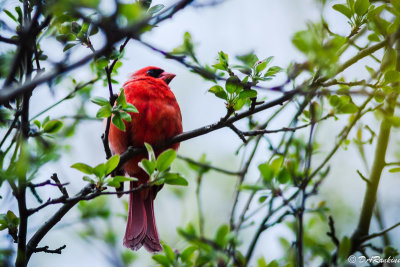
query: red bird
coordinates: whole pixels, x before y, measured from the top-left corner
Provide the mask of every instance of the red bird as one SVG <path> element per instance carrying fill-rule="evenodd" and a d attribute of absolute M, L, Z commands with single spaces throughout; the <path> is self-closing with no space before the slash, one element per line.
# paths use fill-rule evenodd
<path fill-rule="evenodd" d="M 127 102 L 132 104 L 138 109 L 139 113 L 131 113 L 132 122 L 128 122 L 124 121 L 126 128 L 125 132 L 118 129 L 115 125 L 111 124 L 109 136 L 109 140 L 112 151 L 117 154 L 121 154 L 126 151 L 129 146 L 140 147 L 146 142 L 153 146 L 164 141 L 169 139 L 182 132 L 182 119 L 180 109 L 174 95 L 168 85 L 175 76 L 175 74 L 165 72 L 164 70 L 157 67 L 150 66 L 137 71 L 133 74 L 128 81 L 124 83 L 123 87 Z M 157 192 L 156 188 L 150 188 L 139 192 L 134 192 L 130 194 L 128 218 L 123 244 L 128 248 L 133 250 L 137 250 L 143 246 L 150 252 L 156 252 L 162 250 L 157 230 L 154 214 L 153 201 Z M 131 189 L 140 185 L 148 183 L 149 177 L 138 165 L 141 160 L 147 157 L 144 153 L 134 157 L 124 164 L 123 169 L 129 176 L 138 178 L 138 182 L 130 182 Z M 179 142 L 169 147 L 177 150 L 179 146 Z M 155 150 L 156 155 L 160 154 L 163 150 Z"/>

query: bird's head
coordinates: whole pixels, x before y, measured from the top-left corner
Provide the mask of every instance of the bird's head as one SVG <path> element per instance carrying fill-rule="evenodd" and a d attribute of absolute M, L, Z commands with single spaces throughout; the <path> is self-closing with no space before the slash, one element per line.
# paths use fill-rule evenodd
<path fill-rule="evenodd" d="M 132 78 L 136 78 L 151 77 L 156 79 L 160 79 L 162 80 L 168 85 L 176 75 L 172 73 L 165 72 L 163 69 L 156 67 L 152 66 L 148 66 L 139 70 L 132 74 Z"/>

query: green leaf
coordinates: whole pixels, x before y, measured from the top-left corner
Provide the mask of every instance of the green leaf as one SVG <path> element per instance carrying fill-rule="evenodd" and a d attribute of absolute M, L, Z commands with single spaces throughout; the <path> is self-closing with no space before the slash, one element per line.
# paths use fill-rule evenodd
<path fill-rule="evenodd" d="M 280 171 L 280 170 L 284 160 L 284 157 L 279 155 L 280 156 L 278 156 L 272 161 L 270 165 L 271 169 L 275 175 L 276 174 Z"/>
<path fill-rule="evenodd" d="M 83 180 L 88 182 L 92 184 L 93 184 L 97 183 L 91 178 L 87 176 L 83 176 L 82 180 L 83 178 Z"/>
<path fill-rule="evenodd" d="M 339 105 L 341 103 L 340 99 L 337 95 L 333 95 L 329 97 L 329 102 L 331 106 L 335 107 Z"/>
<path fill-rule="evenodd" d="M 239 110 L 245 105 L 246 101 L 246 99 L 238 98 L 240 99 L 237 99 L 233 107 L 235 110 Z"/>
<path fill-rule="evenodd" d="M 116 176 L 111 179 L 117 182 L 124 182 L 137 181 L 138 179 L 133 177 L 117 176 Z"/>
<path fill-rule="evenodd" d="M 368 35 L 368 40 L 372 42 L 379 42 L 381 41 L 379 35 L 375 33 L 371 33 L 373 34 Z"/>
<path fill-rule="evenodd" d="M 112 187 L 119 188 L 121 186 L 120 182 L 118 182 L 112 179 L 110 179 L 107 181 L 107 185 Z"/>
<path fill-rule="evenodd" d="M 123 112 L 119 112 L 122 119 L 128 122 L 131 122 L 132 119 L 129 113 Z"/>
<path fill-rule="evenodd" d="M 106 174 L 108 174 L 112 172 L 118 165 L 119 164 L 120 156 L 117 154 L 113 156 L 105 163 L 105 169 Z"/>
<path fill-rule="evenodd" d="M 102 164 L 99 164 L 93 168 L 93 172 L 98 178 L 102 178 L 108 174 L 107 172 L 106 174 L 106 167 L 104 163 L 100 163 Z"/>
<path fill-rule="evenodd" d="M 103 105 L 98 111 L 96 115 L 96 118 L 107 118 L 111 116 L 112 112 L 112 108 L 109 102 L 106 103 L 108 104 Z"/>
<path fill-rule="evenodd" d="M 349 237 L 344 236 L 341 241 L 340 243 L 338 255 L 339 261 L 339 263 L 342 263 L 346 261 L 348 257 L 349 253 L 351 249 L 351 241 Z"/>
<path fill-rule="evenodd" d="M 95 104 L 102 106 L 109 104 L 109 100 L 105 99 L 107 98 L 99 97 L 94 97 L 90 99 L 92 103 L 93 102 Z"/>
<path fill-rule="evenodd" d="M 122 109 L 123 111 L 128 112 L 135 113 L 139 113 L 139 112 L 135 106 L 131 104 L 128 103 L 126 107 Z"/>
<path fill-rule="evenodd" d="M 268 63 L 264 61 L 265 62 L 262 62 L 256 65 L 256 73 L 260 73 L 261 72 L 266 68 Z"/>
<path fill-rule="evenodd" d="M 89 174 L 93 174 L 93 168 L 90 166 L 86 164 L 82 163 L 76 163 L 72 165 L 71 168 L 74 168 L 84 173 Z"/>
<path fill-rule="evenodd" d="M 152 15 L 162 10 L 165 6 L 163 4 L 159 4 L 157 5 L 156 5 L 150 8 L 147 12 L 148 14 Z"/>
<path fill-rule="evenodd" d="M 180 253 L 180 257 L 182 261 L 182 262 L 187 263 L 189 263 L 191 258 L 196 250 L 197 250 L 197 248 L 193 246 L 191 246 L 182 251 L 181 255 Z"/>
<path fill-rule="evenodd" d="M 163 176 L 164 180 L 165 179 L 164 183 L 167 184 L 174 185 L 187 186 L 188 184 L 187 180 L 178 174 L 176 173 L 168 173 Z"/>
<path fill-rule="evenodd" d="M 250 184 L 243 184 L 238 188 L 241 190 L 248 190 L 255 191 L 262 190 L 266 189 L 266 187 L 262 185 Z"/>
<path fill-rule="evenodd" d="M 14 21 L 18 23 L 18 21 L 16 17 L 9 11 L 7 9 L 3 9 L 4 12 Z"/>
<path fill-rule="evenodd" d="M 96 26 L 92 24 L 91 23 L 91 27 L 88 33 L 90 37 L 91 36 L 92 36 L 98 33 L 99 32 L 99 28 Z"/>
<path fill-rule="evenodd" d="M 315 38 L 312 32 L 307 30 L 303 30 L 305 31 L 300 31 L 295 33 L 292 39 L 293 44 L 297 47 L 296 48 L 300 50 L 301 52 L 306 53 L 310 52 L 312 45 L 313 47 L 313 42 Z"/>
<path fill-rule="evenodd" d="M 146 159 L 142 159 L 140 163 L 137 165 L 140 167 L 149 175 L 153 174 L 155 170 L 155 163 Z"/>
<path fill-rule="evenodd" d="M 290 173 L 286 168 L 282 168 L 284 169 L 281 169 L 277 177 L 277 179 L 281 184 L 285 184 L 290 181 L 291 177 Z"/>
<path fill-rule="evenodd" d="M 258 57 L 252 52 L 250 52 L 250 53 L 242 55 L 237 56 L 236 58 L 245 64 L 249 67 L 252 68 L 255 64 L 255 63 L 259 61 Z"/>
<path fill-rule="evenodd" d="M 352 12 L 346 5 L 342 4 L 334 4 L 332 8 L 346 16 L 349 19 L 351 19 L 352 15 Z"/>
<path fill-rule="evenodd" d="M 274 175 L 272 170 L 269 164 L 267 163 L 263 163 L 258 166 L 258 170 L 259 169 L 262 176 L 265 182 L 270 182 L 272 180 L 273 176 Z"/>
<path fill-rule="evenodd" d="M 7 221 L 14 226 L 18 226 L 19 224 L 19 218 L 10 210 L 8 210 L 6 216 Z"/>
<path fill-rule="evenodd" d="M 219 97 L 220 98 L 226 100 L 228 99 L 228 95 L 227 94 L 224 90 L 223 87 L 219 86 L 220 85 L 216 85 L 212 87 L 211 87 L 208 91 L 215 94 L 215 96 Z"/>
<path fill-rule="evenodd" d="M 76 41 L 76 36 L 73 34 L 59 34 L 61 35 L 57 35 L 56 38 L 57 41 L 64 43 L 71 41 Z"/>
<path fill-rule="evenodd" d="M 144 144 L 148 152 L 148 157 L 149 155 L 148 159 L 153 162 L 157 161 L 156 160 L 154 151 L 151 145 L 145 142 Z"/>
<path fill-rule="evenodd" d="M 138 21 L 143 18 L 146 14 L 145 15 L 145 10 L 141 7 L 140 3 L 137 1 L 136 3 L 130 4 L 119 4 L 119 10 L 121 15 L 127 19 L 128 23 L 128 24 L 132 24 L 137 21 Z"/>
<path fill-rule="evenodd" d="M 170 265 L 168 258 L 166 256 L 158 254 L 159 255 L 156 255 L 152 256 L 152 259 L 160 264 L 164 267 L 169 267 Z"/>
<path fill-rule="evenodd" d="M 394 8 L 399 12 L 400 12 L 400 0 L 392 0 L 390 1 Z"/>
<path fill-rule="evenodd" d="M 226 87 L 226 91 L 230 93 L 231 94 L 236 93 L 234 92 L 238 93 L 243 90 L 243 86 L 241 83 L 240 79 L 236 76 L 232 76 L 227 79 L 225 87 Z"/>
<path fill-rule="evenodd" d="M 388 171 L 391 173 L 395 173 L 400 172 L 400 167 L 395 167 L 397 168 L 393 168 Z"/>
<path fill-rule="evenodd" d="M 269 68 L 265 74 L 264 73 L 264 77 L 271 77 L 275 76 L 275 75 L 283 70 L 281 67 L 277 66 L 272 66 L 274 67 Z"/>
<path fill-rule="evenodd" d="M 229 232 L 229 226 L 225 224 L 221 226 L 220 226 L 217 231 L 214 239 L 215 243 L 219 245 L 221 248 L 225 247 L 226 243 L 226 237 Z"/>
<path fill-rule="evenodd" d="M 170 263 L 174 263 L 175 259 L 175 254 L 171 248 L 171 247 L 167 245 L 167 244 L 163 242 L 163 244 L 162 244 L 164 252 L 166 256 Z"/>
<path fill-rule="evenodd" d="M 220 51 L 219 54 L 219 59 L 221 64 L 225 67 L 227 67 L 229 64 L 229 58 L 227 54 L 226 54 L 222 51 Z"/>
<path fill-rule="evenodd" d="M 43 127 L 43 131 L 46 133 L 52 134 L 56 133 L 62 128 L 63 124 L 61 121 L 57 120 L 50 120 L 52 121 L 48 121 Z"/>
<path fill-rule="evenodd" d="M 41 128 L 41 124 L 38 120 L 34 120 L 34 122 L 33 122 L 38 128 L 39 130 Z"/>
<path fill-rule="evenodd" d="M 76 43 L 67 43 L 63 49 L 63 52 L 65 52 L 70 49 L 76 45 L 78 44 Z"/>
<path fill-rule="evenodd" d="M 216 69 L 223 70 L 224 71 L 228 69 L 224 66 L 224 65 L 220 63 L 217 63 L 211 66 L 214 67 Z"/>
<path fill-rule="evenodd" d="M 103 57 L 100 58 L 95 61 L 95 63 L 97 68 L 99 69 L 103 69 L 108 66 L 109 60 Z"/>
<path fill-rule="evenodd" d="M 231 68 L 239 70 L 240 72 L 247 75 L 251 75 L 252 73 L 252 69 L 250 67 L 246 66 L 239 65 L 235 65 L 231 67 Z"/>
<path fill-rule="evenodd" d="M 168 169 L 176 157 L 176 151 L 172 149 L 168 149 L 159 155 L 156 162 L 156 167 L 159 172 L 162 172 Z"/>
<path fill-rule="evenodd" d="M 356 0 L 355 4 L 354 5 L 354 9 L 357 15 L 361 16 L 367 13 L 368 9 L 370 5 L 369 0 Z"/>
<path fill-rule="evenodd" d="M 348 103 L 344 105 L 339 108 L 339 112 L 343 114 L 353 114 L 357 112 L 358 111 L 358 107 L 354 104 L 352 103 Z"/>
<path fill-rule="evenodd" d="M 384 78 L 386 83 L 392 83 L 399 82 L 400 80 L 400 72 L 395 70 L 390 70 L 385 73 Z"/>
<path fill-rule="evenodd" d="M 250 89 L 252 90 L 243 90 L 243 91 L 239 93 L 239 98 L 244 99 L 248 98 L 252 98 L 257 97 L 257 92 L 258 91 Z"/>
<path fill-rule="evenodd" d="M 122 108 L 126 108 L 127 106 L 127 104 L 124 91 L 125 90 L 121 89 L 120 93 L 116 101 L 117 105 L 121 106 Z"/>
<path fill-rule="evenodd" d="M 125 132 L 126 128 L 126 127 L 121 117 L 120 113 L 116 113 L 112 118 L 112 123 L 120 130 L 124 132 Z"/>
<path fill-rule="evenodd" d="M 381 71 L 384 72 L 391 69 L 395 69 L 394 68 L 396 64 L 396 59 L 397 55 L 396 51 L 392 48 L 387 48 L 382 59 L 381 67 Z"/>

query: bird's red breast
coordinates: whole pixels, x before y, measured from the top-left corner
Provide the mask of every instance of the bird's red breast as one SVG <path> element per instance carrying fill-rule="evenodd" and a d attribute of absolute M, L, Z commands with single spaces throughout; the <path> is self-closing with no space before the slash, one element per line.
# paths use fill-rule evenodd
<path fill-rule="evenodd" d="M 132 104 L 138 109 L 139 113 L 131 113 L 132 121 L 128 122 L 124 121 L 126 128 L 124 133 L 111 123 L 109 138 L 111 148 L 114 153 L 120 154 L 126 151 L 129 146 L 143 146 L 144 142 L 155 145 L 169 139 L 182 132 L 182 119 L 180 109 L 173 93 L 170 89 L 168 85 L 175 75 L 165 72 L 161 69 L 156 67 L 148 67 L 140 70 L 133 74 L 128 81 L 124 83 L 123 87 L 127 102 Z M 140 171 L 137 165 L 140 160 L 147 156 L 143 154 L 134 157 L 124 165 L 124 169 L 129 175 L 134 177 L 136 173 Z M 174 144 L 172 148 L 177 149 L 180 144 Z M 158 154 L 162 151 L 154 151 Z"/>

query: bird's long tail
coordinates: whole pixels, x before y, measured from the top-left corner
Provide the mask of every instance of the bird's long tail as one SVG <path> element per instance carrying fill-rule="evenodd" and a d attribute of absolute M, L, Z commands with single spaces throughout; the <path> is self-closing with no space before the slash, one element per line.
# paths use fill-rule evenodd
<path fill-rule="evenodd" d="M 133 250 L 137 250 L 143 246 L 150 252 L 157 252 L 162 250 L 159 238 L 155 220 L 153 203 L 156 193 L 152 187 L 138 192 L 132 192 L 130 195 L 128 217 L 125 235 L 123 242 L 124 246 Z M 131 190 L 134 186 L 132 181 L 130 185 Z"/>

